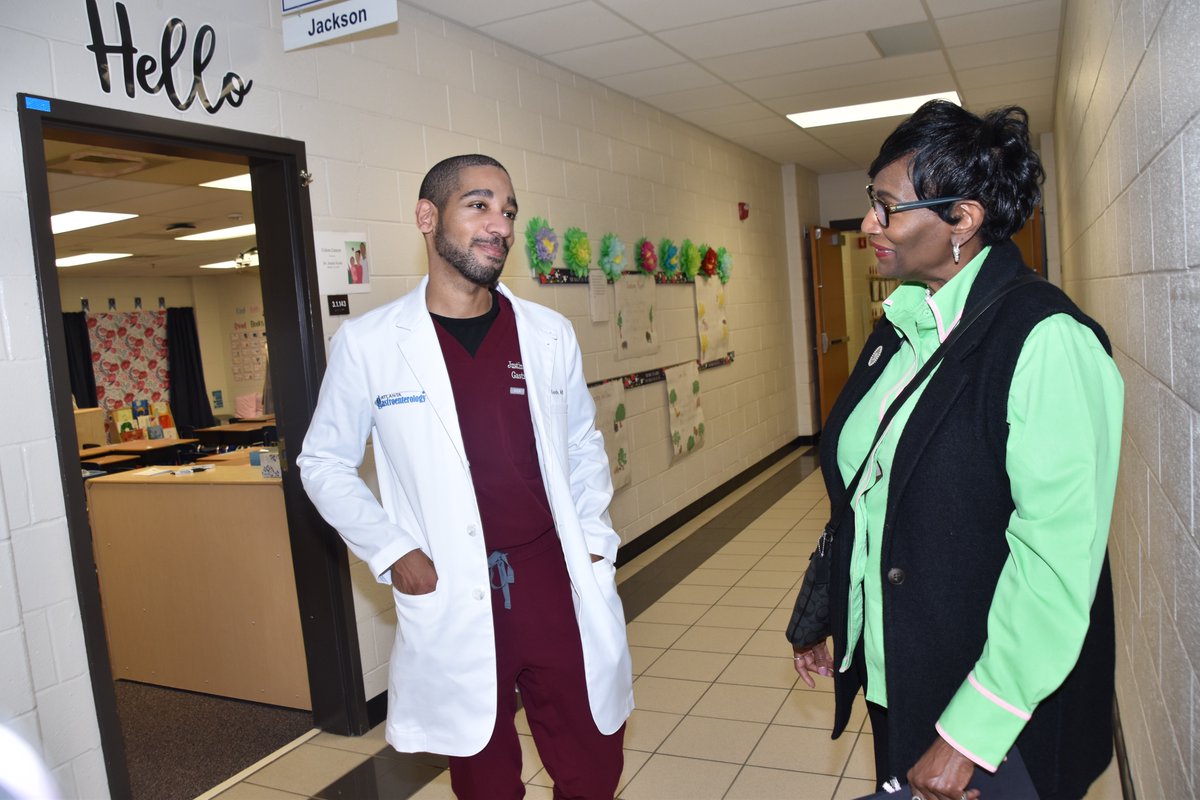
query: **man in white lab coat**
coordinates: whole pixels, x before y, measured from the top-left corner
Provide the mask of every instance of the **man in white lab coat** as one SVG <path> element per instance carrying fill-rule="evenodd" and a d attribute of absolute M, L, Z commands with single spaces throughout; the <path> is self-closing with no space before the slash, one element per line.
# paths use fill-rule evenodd
<path fill-rule="evenodd" d="M 390 669 L 387 739 L 398 751 L 448 753 L 453 787 L 460 799 L 523 797 L 514 689 L 518 687 L 540 755 L 555 784 L 555 797 L 613 798 L 621 770 L 624 722 L 632 709 L 632 679 L 622 606 L 616 592 L 614 560 L 619 542 L 607 513 L 613 490 L 601 436 L 594 426 L 594 407 L 582 374 L 580 349 L 569 322 L 555 311 L 515 298 L 498 280 L 514 237 L 517 202 L 508 172 L 490 157 L 473 155 L 450 158 L 433 167 L 422 184 L 415 219 L 428 248 L 429 275 L 411 294 L 343 324 L 334 339 L 318 403 L 298 461 L 305 489 L 322 515 L 382 582 L 392 584 L 398 622 Z M 373 440 L 381 503 L 357 475 L 369 434 Z"/>

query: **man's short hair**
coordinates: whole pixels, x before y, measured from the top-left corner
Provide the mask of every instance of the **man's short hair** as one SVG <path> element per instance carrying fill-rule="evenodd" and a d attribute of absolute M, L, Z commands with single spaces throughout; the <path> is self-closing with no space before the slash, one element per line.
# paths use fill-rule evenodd
<path fill-rule="evenodd" d="M 459 187 L 459 175 L 462 170 L 470 167 L 487 166 L 499 168 L 508 176 L 508 172 L 502 164 L 492 157 L 480 154 L 465 154 L 444 159 L 432 167 L 423 180 L 419 192 L 419 199 L 430 200 L 440 211 L 444 209 L 451 196 Z"/>

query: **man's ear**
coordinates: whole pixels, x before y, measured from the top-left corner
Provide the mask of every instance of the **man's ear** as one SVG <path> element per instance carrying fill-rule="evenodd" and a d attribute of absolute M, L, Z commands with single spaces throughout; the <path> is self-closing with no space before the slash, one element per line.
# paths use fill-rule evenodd
<path fill-rule="evenodd" d="M 427 199 L 419 199 L 415 210 L 416 222 L 419 230 L 424 234 L 431 234 L 436 230 L 438 219 L 438 210 L 435 204 L 431 201 Z"/>
<path fill-rule="evenodd" d="M 956 201 L 953 211 L 958 217 L 958 221 L 952 225 L 952 229 L 954 236 L 954 240 L 963 243 L 971 240 L 981 228 L 986 214 L 985 209 L 978 201 L 971 199 Z"/>

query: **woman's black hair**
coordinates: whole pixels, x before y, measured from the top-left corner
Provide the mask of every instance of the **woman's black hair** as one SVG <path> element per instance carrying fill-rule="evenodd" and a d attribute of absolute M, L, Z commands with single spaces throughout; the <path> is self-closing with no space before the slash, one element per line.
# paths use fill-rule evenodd
<path fill-rule="evenodd" d="M 924 104 L 886 139 L 868 172 L 872 180 L 885 166 L 910 155 L 909 175 L 918 199 L 957 196 L 977 200 L 986 212 L 980 232 L 985 246 L 1004 241 L 1020 230 L 1039 204 L 1044 173 L 1039 156 L 1031 147 L 1027 113 L 1023 108 L 1012 106 L 994 110 L 980 117 L 944 100 L 933 100 Z M 954 204 L 948 204 L 934 209 L 946 223 L 955 223 Z"/>

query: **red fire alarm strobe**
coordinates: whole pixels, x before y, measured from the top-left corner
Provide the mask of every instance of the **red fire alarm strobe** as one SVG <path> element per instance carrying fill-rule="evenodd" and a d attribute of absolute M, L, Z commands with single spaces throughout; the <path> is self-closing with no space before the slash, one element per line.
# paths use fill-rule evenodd
<path fill-rule="evenodd" d="M 738 218 L 743 221 L 748 218 L 750 209 L 748 203 L 742 202 L 738 202 Z"/>

